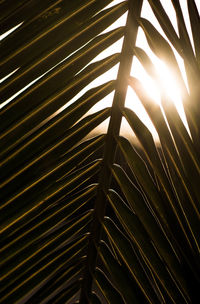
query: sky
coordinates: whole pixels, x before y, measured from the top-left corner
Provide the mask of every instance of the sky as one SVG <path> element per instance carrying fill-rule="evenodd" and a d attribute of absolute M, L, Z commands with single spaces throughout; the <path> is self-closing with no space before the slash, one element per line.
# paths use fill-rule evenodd
<path fill-rule="evenodd" d="M 136 46 L 143 48 L 150 57 L 157 68 L 158 73 L 161 78 L 163 84 L 170 97 L 174 102 L 179 114 L 185 125 L 188 129 L 180 94 L 180 88 L 179 88 L 176 80 L 170 71 L 152 52 L 149 47 L 144 34 L 142 30 L 139 28 L 136 42 Z M 152 80 L 147 74 L 137 59 L 134 57 L 131 71 L 131 75 L 139 79 L 147 91 L 149 95 L 155 102 L 160 103 L 160 96 L 159 91 Z M 133 110 L 139 116 L 142 121 L 151 131 L 155 140 L 158 141 L 158 135 L 149 118 L 144 108 L 134 92 L 129 86 L 128 88 L 125 106 Z M 168 40 L 160 26 L 150 7 L 147 0 L 144 0 L 142 10 L 141 16 L 151 21 L 151 22 L 167 40 Z M 161 0 L 162 5 L 167 12 L 174 27 L 178 34 L 178 30 L 176 20 L 176 16 L 171 0 Z M 113 45 L 94 59 L 93 61 L 99 60 L 121 49 L 122 39 Z M 98 85 L 107 79 L 112 79 L 114 74 L 116 77 L 118 67 L 115 67 L 97 79 L 90 85 L 94 86 Z M 187 0 L 180 0 L 181 5 L 185 19 L 186 25 L 189 30 L 189 34 L 191 37 L 191 30 L 189 22 L 189 18 L 187 12 Z M 187 83 L 183 61 L 174 49 L 175 55 L 184 79 L 187 87 Z M 121 131 L 122 136 L 123 135 L 133 134 L 127 122 L 123 119 Z M 110 96 L 104 99 L 104 103 L 99 103 L 99 105 L 95 107 L 95 110 L 111 105 L 113 94 L 110 95 Z M 127 14 L 124 14 L 120 19 L 109 28 L 109 30 L 113 29 L 117 26 L 123 26 L 125 23 Z M 195 1 L 199 11 L 200 13 L 200 1 Z M 106 122 L 101 125 L 106 129 Z M 115 3 L 121 2 L 120 0 L 116 0 Z"/>

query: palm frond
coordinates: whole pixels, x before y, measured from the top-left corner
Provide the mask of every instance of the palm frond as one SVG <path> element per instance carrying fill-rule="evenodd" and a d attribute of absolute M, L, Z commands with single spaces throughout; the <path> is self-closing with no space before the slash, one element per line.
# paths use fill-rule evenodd
<path fill-rule="evenodd" d="M 1 169 L 0 242 L 0 270 L 1 276 L 0 303 L 98 303 L 136 303 L 140 304 L 149 303 L 198 303 L 198 292 L 200 281 L 200 188 L 199 100 L 200 92 L 199 85 L 200 71 L 199 34 L 200 18 L 196 0 L 187 1 L 187 12 L 184 12 L 179 0 L 170 0 L 176 16 L 177 30 L 173 25 L 168 12 L 160 0 L 148 2 L 163 32 L 159 31 L 142 11 L 143 0 L 115 2 L 110 0 L 58 1 L 45 0 L 40 3 L 34 0 L 15 2 L 8 0 L 1 2 L 1 35 L 16 26 L 1 42 L 1 69 L 0 158 Z M 181 90 L 181 96 L 187 123 L 183 122 L 174 103 L 168 95 L 159 76 L 157 67 L 148 50 L 137 44 L 138 28 L 142 31 L 153 54 L 167 66 L 176 77 Z M 128 85 L 134 91 L 154 126 L 159 138 L 158 142 L 139 116 L 125 104 Z M 160 103 L 156 103 L 144 87 L 141 80 L 132 75 L 131 68 L 134 57 L 138 59 L 144 70 L 157 86 L 160 96 Z M 92 87 L 92 82 L 118 64 L 118 74 Z M 97 61 L 95 57 L 123 38 L 122 49 L 116 50 Z M 129 136 L 120 136 L 124 118 L 130 126 Z M 111 105 L 99 110 L 97 105 L 105 98 L 113 100 Z M 110 29 L 112 24 L 126 14 L 126 24 Z M 178 55 L 182 58 L 186 75 L 185 79 L 179 63 Z M 100 125 L 108 120 L 106 134 L 100 130 Z M 191 35 L 185 17 L 187 13 L 191 28 Z"/>

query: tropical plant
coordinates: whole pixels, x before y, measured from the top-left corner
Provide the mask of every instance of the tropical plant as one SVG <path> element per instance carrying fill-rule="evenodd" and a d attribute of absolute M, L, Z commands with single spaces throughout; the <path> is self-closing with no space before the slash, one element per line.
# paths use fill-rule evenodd
<path fill-rule="evenodd" d="M 1 41 L 1 78 L 8 76 L 2 83 L 1 94 L 2 107 L 0 116 L 1 142 L 1 213 L 0 266 L 1 272 L 0 303 L 129 303 L 198 303 L 200 281 L 199 234 L 200 196 L 200 109 L 199 105 L 200 91 L 200 17 L 194 0 L 187 1 L 189 19 L 191 24 L 192 37 L 188 32 L 179 0 L 171 0 L 176 14 L 178 32 L 174 28 L 160 0 L 148 1 L 165 35 L 160 33 L 149 20 L 141 17 L 142 0 L 130 0 L 105 8 L 112 0 L 70 0 L 18 1 L 1 1 L 1 34 L 20 24 L 16 30 Z M 135 46 L 139 26 L 145 34 L 151 50 L 173 70 L 181 87 L 183 103 L 189 130 L 184 125 L 174 105 L 161 85 L 154 65 L 145 50 Z M 162 106 L 153 102 L 139 80 L 130 76 L 132 60 L 135 55 L 146 71 L 159 86 Z M 151 133 L 134 111 L 124 106 L 128 84 L 135 91 L 154 125 L 159 137 L 159 143 L 156 143 Z M 118 63 L 119 67 L 117 78 L 87 91 L 72 103 L 72 99 L 93 80 Z M 122 51 L 94 63 L 90 63 L 97 55 L 123 37 Z M 127 120 L 140 145 L 136 145 L 120 135 L 120 128 L 123 116 Z M 87 111 L 114 90 L 113 106 L 91 113 Z M 110 118 L 107 132 L 96 136 L 91 132 L 107 118 Z M 126 25 L 110 31 L 109 26 L 127 11 Z M 187 79 L 187 86 L 184 80 L 175 56 L 175 52 L 183 58 Z"/>

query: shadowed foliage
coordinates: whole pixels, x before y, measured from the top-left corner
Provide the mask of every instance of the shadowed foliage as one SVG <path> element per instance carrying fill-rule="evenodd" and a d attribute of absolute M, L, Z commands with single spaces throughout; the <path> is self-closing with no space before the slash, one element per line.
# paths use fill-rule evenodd
<path fill-rule="evenodd" d="M 49 303 L 120 303 L 184 304 L 198 303 L 200 280 L 200 141 L 200 85 L 200 17 L 194 0 L 187 0 L 187 10 L 191 27 L 190 35 L 179 0 L 170 0 L 175 10 L 178 30 L 174 28 L 167 13 L 159 0 L 148 2 L 162 29 L 162 35 L 150 21 L 141 16 L 143 0 L 128 0 L 117 4 L 110 0 L 70 0 L 18 1 L 0 1 L 1 18 L 1 34 L 18 25 L 16 29 L 1 41 L 1 62 L 0 77 L 5 78 L 1 85 L 0 141 L 1 189 L 0 224 L 1 228 L 0 249 L 0 303 Z M 183 105 L 188 125 L 188 130 L 183 123 L 174 104 L 164 90 L 157 74 L 156 68 L 146 50 L 135 45 L 139 27 L 143 31 L 153 53 L 173 70 L 181 89 Z M 130 76 L 132 61 L 135 55 L 145 70 L 158 86 L 162 104 L 155 103 L 137 78 Z M 124 106 L 128 85 L 132 88 L 144 107 L 158 134 L 159 142 L 155 142 L 154 137 L 134 111 Z M 95 87 L 83 90 L 93 81 L 118 64 L 118 77 Z M 122 50 L 98 61 L 92 61 L 95 57 L 122 37 Z M 112 106 L 98 110 L 94 106 L 107 96 L 113 97 Z M 123 117 L 127 120 L 131 130 L 128 138 L 119 134 Z M 126 13 L 126 25 L 110 30 L 109 26 Z M 176 53 L 183 59 L 187 80 L 186 84 L 177 62 Z M 106 134 L 95 129 L 109 117 Z M 134 145 L 135 135 L 140 145 Z"/>

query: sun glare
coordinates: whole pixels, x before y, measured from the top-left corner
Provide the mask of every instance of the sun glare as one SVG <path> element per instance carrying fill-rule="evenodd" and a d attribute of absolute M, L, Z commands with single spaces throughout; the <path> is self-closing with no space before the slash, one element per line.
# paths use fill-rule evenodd
<path fill-rule="evenodd" d="M 161 102 L 161 98 L 160 89 L 164 90 L 165 95 L 173 101 L 182 120 L 186 127 L 187 127 L 186 119 L 182 103 L 181 94 L 181 90 L 177 80 L 175 76 L 165 64 L 153 54 L 147 42 L 144 32 L 139 28 L 137 37 L 136 46 L 144 49 L 148 56 L 149 56 L 155 67 L 159 83 L 159 85 L 149 76 L 140 63 L 135 57 L 132 65 L 131 75 L 135 77 L 140 80 L 146 92 L 149 96 L 151 101 L 158 103 L 162 109 Z M 126 101 L 125 105 L 136 113 L 144 124 L 148 127 L 156 141 L 158 140 L 158 136 L 156 131 L 148 115 L 145 110 L 140 101 L 137 97 L 133 90 L 128 90 L 127 95 Z M 167 40 L 167 38 L 164 33 L 160 27 L 158 22 L 155 17 L 147 1 L 144 1 L 142 11 L 142 17 L 143 17 L 151 21 L 151 22 L 160 32 Z M 169 14 L 172 24 L 177 32 L 176 16 L 172 6 L 171 1 L 161 1 L 164 7 Z M 174 49 L 175 56 L 177 61 L 184 80 L 187 87 L 187 82 L 185 74 L 184 65 L 182 60 Z M 127 132 L 126 128 L 125 130 L 122 130 L 122 134 Z"/>
<path fill-rule="evenodd" d="M 131 71 L 131 75 L 139 79 L 149 96 L 151 101 L 158 103 L 162 109 L 160 91 L 161 87 L 166 96 L 173 101 L 181 118 L 187 129 L 188 129 L 187 123 L 182 103 L 181 90 L 177 80 L 175 76 L 169 68 L 158 58 L 152 52 L 148 44 L 144 33 L 140 27 L 139 29 L 136 44 L 136 46 L 145 50 L 145 51 L 152 61 L 155 67 L 159 81 L 159 87 L 155 82 L 146 72 L 135 56 L 134 58 Z M 148 128 L 151 132 L 155 140 L 158 141 L 158 135 L 149 117 L 140 101 L 134 91 L 129 87 L 127 91 L 125 106 L 133 110 L 138 115 L 141 120 Z M 165 38 L 167 40 L 168 40 L 160 26 L 147 1 L 143 1 L 142 16 L 143 17 L 151 21 L 151 22 Z M 165 10 L 166 10 L 175 29 L 178 32 L 176 20 L 176 14 L 170 1 L 162 0 L 162 4 Z M 174 49 L 173 49 L 180 70 L 187 89 L 187 83 L 183 60 L 181 58 Z M 121 133 L 123 135 L 129 136 L 132 132 L 127 122 L 123 118 Z M 103 56 L 111 54 L 114 49 L 115 53 L 121 47 L 119 43 L 112 46 L 108 51 L 102 53 L 97 59 L 101 59 Z M 187 28 L 189 28 L 189 36 L 191 32 L 188 18 L 186 12 L 186 1 L 182 1 L 182 6 L 186 21 Z M 113 24 L 112 29 L 116 26 L 125 24 L 126 16 L 125 14 L 120 20 L 120 24 L 117 23 Z M 103 108 L 103 105 L 99 103 L 99 105 L 95 107 L 95 110 Z M 110 102 L 106 105 L 110 105 Z"/>

